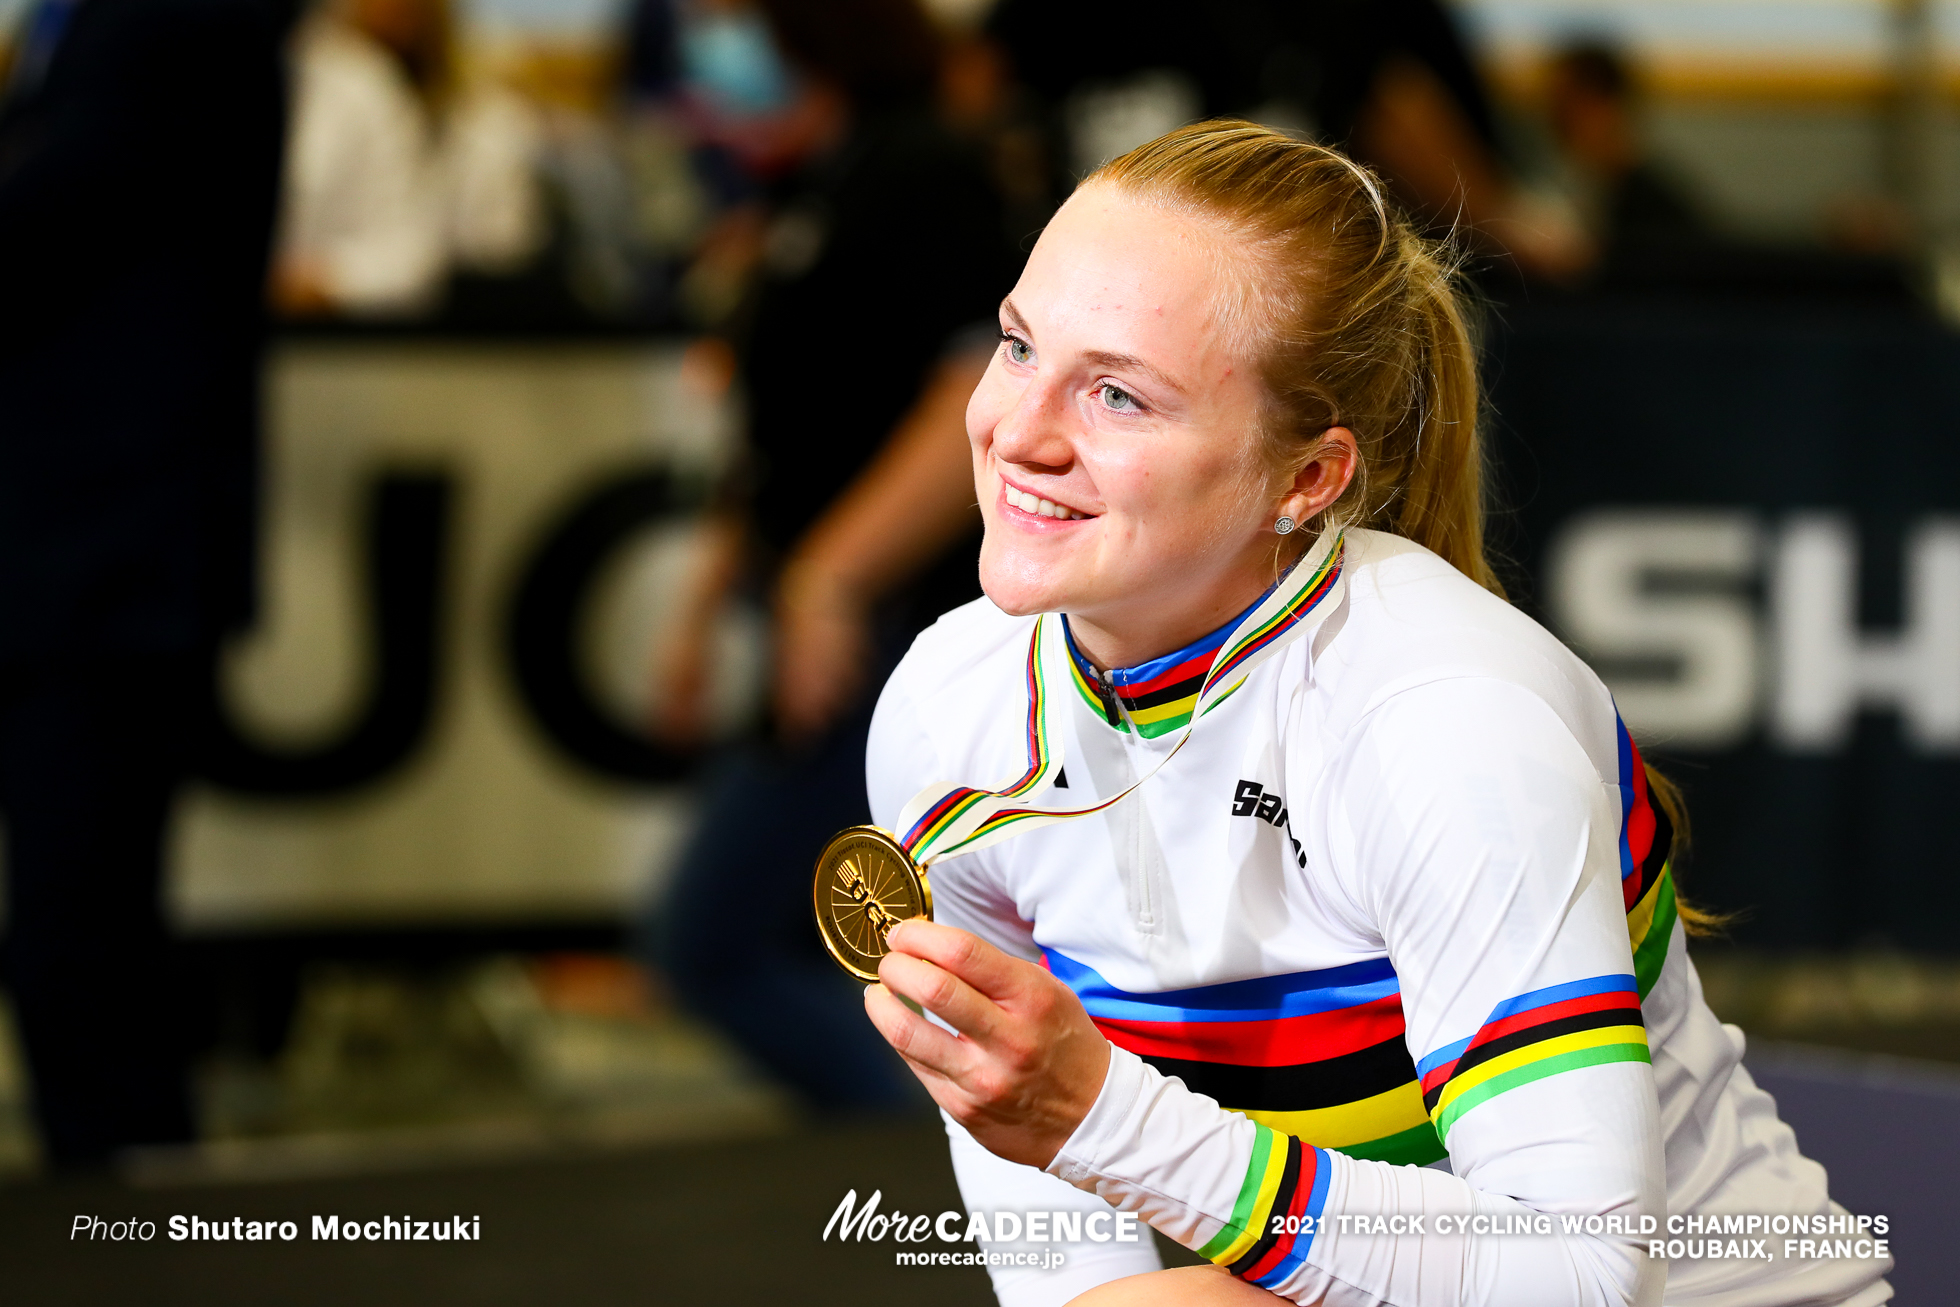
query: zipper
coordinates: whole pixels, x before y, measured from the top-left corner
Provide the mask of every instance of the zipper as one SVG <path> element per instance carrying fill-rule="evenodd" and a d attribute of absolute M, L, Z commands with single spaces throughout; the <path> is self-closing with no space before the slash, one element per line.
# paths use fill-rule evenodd
<path fill-rule="evenodd" d="M 1122 720 L 1114 687 L 1110 681 L 1108 672 L 1098 668 L 1095 684 L 1098 697 L 1105 713 L 1108 724 L 1114 728 L 1121 728 Z"/>

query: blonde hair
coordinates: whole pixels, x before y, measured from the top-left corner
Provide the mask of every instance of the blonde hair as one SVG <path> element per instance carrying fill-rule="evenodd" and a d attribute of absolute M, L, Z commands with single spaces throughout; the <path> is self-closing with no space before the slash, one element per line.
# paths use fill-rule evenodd
<path fill-rule="evenodd" d="M 1493 592 L 1503 592 L 1485 556 L 1482 454 L 1478 434 L 1480 397 L 1469 315 L 1455 284 L 1460 258 L 1448 244 L 1424 239 L 1391 205 L 1377 176 L 1339 153 L 1241 120 L 1215 120 L 1181 128 L 1107 163 L 1084 180 L 1220 224 L 1232 250 L 1250 257 L 1227 270 L 1224 325 L 1259 368 L 1267 398 L 1262 422 L 1269 465 L 1288 479 L 1310 459 L 1326 430 L 1340 425 L 1353 432 L 1361 457 L 1355 478 L 1316 526 L 1358 525 L 1390 532 L 1420 543 Z"/>
<path fill-rule="evenodd" d="M 1469 306 L 1456 285 L 1462 257 L 1449 243 L 1427 239 L 1394 209 L 1378 176 L 1338 152 L 1240 120 L 1214 120 L 1180 128 L 1111 161 L 1083 180 L 1222 225 L 1235 258 L 1222 271 L 1227 293 L 1222 325 L 1258 367 L 1266 394 L 1262 423 L 1268 464 L 1288 479 L 1310 459 L 1326 430 L 1339 425 L 1352 431 L 1362 459 L 1348 490 L 1324 512 L 1319 527 L 1358 524 L 1419 542 L 1496 595 L 1504 592 L 1486 557 L 1483 453 L 1478 428 L 1481 400 Z M 1669 818 L 1676 862 L 1689 848 L 1688 812 L 1679 788 L 1649 764 L 1645 768 L 1650 796 Z M 1677 913 L 1690 934 L 1717 934 L 1729 919 L 1682 901 L 1677 893 Z"/>

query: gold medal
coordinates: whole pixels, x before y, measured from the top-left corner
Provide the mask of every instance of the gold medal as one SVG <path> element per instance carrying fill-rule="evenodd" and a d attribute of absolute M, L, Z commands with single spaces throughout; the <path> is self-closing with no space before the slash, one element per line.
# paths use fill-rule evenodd
<path fill-rule="evenodd" d="M 899 922 L 917 917 L 932 918 L 932 897 L 925 873 L 891 834 L 875 826 L 855 826 L 842 831 L 829 842 L 817 860 L 813 890 L 815 916 L 826 949 L 838 964 L 860 981 L 876 981 L 878 963 L 890 951 L 886 937 Z"/>

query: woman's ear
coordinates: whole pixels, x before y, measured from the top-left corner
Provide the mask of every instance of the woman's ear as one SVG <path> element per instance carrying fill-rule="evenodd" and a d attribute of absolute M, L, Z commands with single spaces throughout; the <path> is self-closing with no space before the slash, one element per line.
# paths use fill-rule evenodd
<path fill-rule="evenodd" d="M 1350 428 L 1336 426 L 1328 429 L 1315 441 L 1308 455 L 1294 475 L 1291 486 L 1281 501 L 1278 512 L 1302 524 L 1332 506 L 1346 490 L 1359 468 L 1360 457 L 1356 440 Z"/>

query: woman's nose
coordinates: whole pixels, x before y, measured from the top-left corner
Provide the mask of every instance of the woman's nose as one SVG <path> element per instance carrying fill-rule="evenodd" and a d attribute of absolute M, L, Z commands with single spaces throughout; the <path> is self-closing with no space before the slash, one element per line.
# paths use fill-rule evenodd
<path fill-rule="evenodd" d="M 1066 399 L 1054 385 L 1037 376 L 1028 383 L 996 424 L 993 433 L 993 452 L 1001 461 L 1051 472 L 1064 470 L 1074 461 L 1074 455 Z"/>

